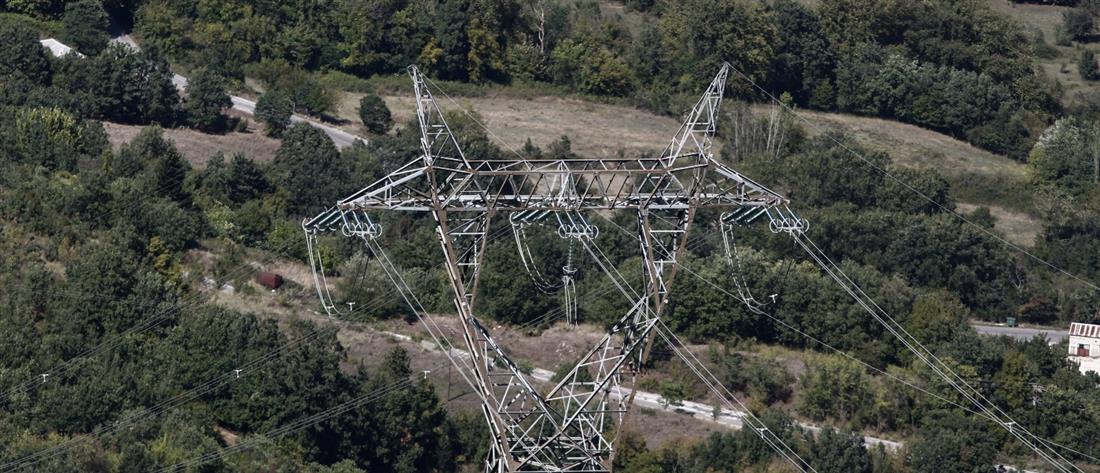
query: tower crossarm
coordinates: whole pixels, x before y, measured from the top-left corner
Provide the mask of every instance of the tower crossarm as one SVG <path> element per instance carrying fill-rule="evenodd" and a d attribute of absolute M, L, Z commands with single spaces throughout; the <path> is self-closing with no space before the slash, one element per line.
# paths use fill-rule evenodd
<path fill-rule="evenodd" d="M 449 178 L 441 182 L 436 178 L 438 199 L 448 211 L 484 211 L 491 209 L 500 212 L 534 210 L 557 211 L 608 210 L 629 208 L 665 209 L 708 208 L 767 207 L 787 204 L 784 197 L 725 165 L 695 154 L 691 159 L 679 158 L 673 167 L 660 158 L 623 158 L 555 160 L 470 160 L 470 169 L 462 169 L 457 162 L 448 158 L 436 158 L 430 167 L 424 158 L 419 158 L 338 203 L 339 210 L 362 210 L 431 211 L 433 207 L 432 190 L 426 174 L 445 172 Z"/>
<path fill-rule="evenodd" d="M 471 384 L 483 402 L 482 409 L 494 440 L 485 470 L 492 473 L 545 471 L 604 472 L 611 470 L 616 437 L 634 397 L 635 375 L 644 367 L 655 327 L 667 303 L 678 261 L 682 261 L 690 228 L 698 209 L 720 209 L 725 223 L 748 223 L 762 216 L 771 219 L 774 231 L 805 225 L 787 209 L 788 199 L 713 159 L 712 147 L 718 112 L 729 67 L 725 64 L 677 131 L 668 147 L 657 157 L 622 157 L 598 159 L 489 159 L 466 155 L 427 87 L 428 82 L 414 66 L 408 69 L 416 92 L 421 155 L 302 224 L 308 235 L 339 231 L 346 236 L 359 236 L 375 247 L 381 231 L 368 214 L 394 211 L 425 212 L 434 220 L 464 344 L 469 352 Z M 636 293 L 594 242 L 596 230 L 561 229 L 562 234 L 576 233 L 587 251 L 631 302 L 631 307 L 606 334 L 562 379 L 546 392 L 534 385 L 476 316 L 480 279 L 493 219 L 518 217 L 526 224 L 572 216 L 583 223 L 585 211 L 621 210 L 638 215 L 638 237 L 643 263 L 643 286 Z"/>

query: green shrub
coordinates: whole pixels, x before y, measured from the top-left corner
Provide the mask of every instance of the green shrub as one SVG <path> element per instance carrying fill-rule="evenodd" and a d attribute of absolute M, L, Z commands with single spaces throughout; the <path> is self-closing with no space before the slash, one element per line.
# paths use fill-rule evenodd
<path fill-rule="evenodd" d="M 362 96 L 359 106 L 359 115 L 361 120 L 365 127 L 373 133 L 379 134 L 383 134 L 389 131 L 394 123 L 391 112 L 382 99 L 378 96 L 373 94 Z"/>

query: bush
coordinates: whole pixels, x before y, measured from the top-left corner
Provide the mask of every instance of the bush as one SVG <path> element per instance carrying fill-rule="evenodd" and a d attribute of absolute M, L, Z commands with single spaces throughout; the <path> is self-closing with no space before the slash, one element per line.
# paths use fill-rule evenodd
<path fill-rule="evenodd" d="M 1090 50 L 1084 49 L 1081 54 L 1078 61 L 1079 74 L 1083 80 L 1094 81 L 1100 78 L 1100 66 L 1098 66 L 1095 54 Z"/>
<path fill-rule="evenodd" d="M 791 389 L 794 379 L 780 364 L 772 360 L 761 358 L 749 358 L 735 353 L 718 360 L 718 376 L 727 386 L 738 391 L 746 392 L 756 400 L 766 404 L 770 404 L 781 401 L 785 401 L 790 397 Z"/>
<path fill-rule="evenodd" d="M 367 129 L 373 133 L 382 134 L 388 132 L 393 125 L 392 115 L 389 109 L 381 98 L 374 94 L 369 94 L 361 98 L 359 108 L 359 115 L 362 122 Z"/>
<path fill-rule="evenodd" d="M 1091 35 L 1095 25 L 1095 20 L 1091 12 L 1084 8 L 1075 8 L 1067 10 L 1063 14 L 1063 30 L 1070 38 L 1080 41 L 1087 39 Z"/>

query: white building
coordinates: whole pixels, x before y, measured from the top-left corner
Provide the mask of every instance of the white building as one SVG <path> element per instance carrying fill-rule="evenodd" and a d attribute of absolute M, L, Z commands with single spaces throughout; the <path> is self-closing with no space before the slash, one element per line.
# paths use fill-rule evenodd
<path fill-rule="evenodd" d="M 1069 332 L 1068 351 L 1069 358 L 1079 364 L 1081 372 L 1094 371 L 1100 373 L 1100 324 L 1071 323 Z"/>
<path fill-rule="evenodd" d="M 75 51 L 70 47 L 52 38 L 46 38 L 48 39 L 39 40 L 43 47 L 47 48 L 55 57 L 61 57 L 71 53 L 74 53 L 81 57 L 85 55 Z"/>
<path fill-rule="evenodd" d="M 1069 355 L 1079 357 L 1088 357 L 1095 358 L 1100 357 L 1100 325 L 1095 324 L 1075 323 L 1071 323 L 1069 334 Z"/>

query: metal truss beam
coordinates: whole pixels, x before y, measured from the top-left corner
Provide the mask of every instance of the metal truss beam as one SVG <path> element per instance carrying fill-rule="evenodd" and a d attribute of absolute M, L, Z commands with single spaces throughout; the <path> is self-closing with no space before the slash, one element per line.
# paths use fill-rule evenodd
<path fill-rule="evenodd" d="M 472 357 L 472 379 L 494 439 L 486 467 L 487 472 L 610 472 L 616 438 L 634 397 L 635 377 L 646 361 L 655 327 L 667 303 L 675 273 L 698 208 L 720 208 L 728 222 L 749 222 L 763 214 L 783 214 L 787 199 L 712 159 L 711 147 L 729 66 L 723 66 L 659 158 L 632 158 L 549 160 L 487 160 L 465 155 L 416 67 L 408 68 L 416 92 L 422 155 L 302 224 L 311 233 L 340 231 L 346 236 L 377 237 L 378 229 L 366 215 L 378 211 L 428 212 L 433 215 L 465 343 Z M 544 393 L 534 387 L 475 315 L 478 288 L 489 229 L 495 217 L 505 213 L 513 223 L 533 224 L 557 222 L 561 234 L 578 239 L 633 305 L 555 387 Z M 595 245 L 596 229 L 583 217 L 585 212 L 621 209 L 637 213 L 638 241 L 643 260 L 641 293 L 636 293 Z"/>

